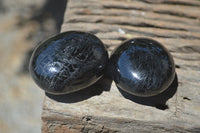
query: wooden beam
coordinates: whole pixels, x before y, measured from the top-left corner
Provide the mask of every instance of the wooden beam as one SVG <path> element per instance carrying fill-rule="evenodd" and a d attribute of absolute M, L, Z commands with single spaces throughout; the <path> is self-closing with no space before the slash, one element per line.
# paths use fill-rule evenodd
<path fill-rule="evenodd" d="M 152 0 L 68 0 L 68 5 L 66 10 L 61 32 L 72 30 L 86 31 L 97 35 L 105 44 L 109 51 L 109 53 L 123 41 L 130 38 L 139 37 L 146 37 L 154 39 L 158 41 L 168 48 L 175 60 L 177 77 L 173 84 L 169 88 L 168 90 L 156 97 L 143 99 L 134 97 L 118 90 L 114 83 L 105 77 L 94 85 L 81 91 L 67 95 L 59 96 L 46 95 L 44 101 L 42 117 L 43 124 L 42 127 L 42 132 L 46 133 L 75 132 L 125 132 L 123 133 L 133 132 L 200 132 L 200 27 L 200 1 L 196 0 L 160 0 L 156 2 Z"/>

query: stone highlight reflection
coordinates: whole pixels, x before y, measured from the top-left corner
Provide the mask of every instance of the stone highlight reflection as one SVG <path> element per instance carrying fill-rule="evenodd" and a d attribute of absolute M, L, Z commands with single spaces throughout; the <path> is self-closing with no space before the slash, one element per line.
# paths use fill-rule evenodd
<path fill-rule="evenodd" d="M 43 89 L 48 93 L 55 94 L 65 94 L 69 93 L 74 92 L 87 87 L 91 85 L 101 78 L 104 72 L 104 70 L 108 61 L 108 55 L 106 50 L 102 42 L 95 36 L 91 34 L 83 32 L 73 31 L 69 31 L 67 32 L 61 33 L 53 37 L 38 45 L 35 49 L 31 58 L 29 68 L 32 77 L 38 86 Z"/>
<path fill-rule="evenodd" d="M 111 56 L 109 67 L 110 74 L 111 74 L 113 79 L 118 87 L 127 92 L 134 95 L 142 97 L 147 97 L 157 95 L 167 89 L 174 79 L 175 73 L 175 68 L 173 59 L 171 55 L 166 48 L 156 41 L 151 39 L 143 38 L 135 38 L 125 42 L 116 49 Z"/>

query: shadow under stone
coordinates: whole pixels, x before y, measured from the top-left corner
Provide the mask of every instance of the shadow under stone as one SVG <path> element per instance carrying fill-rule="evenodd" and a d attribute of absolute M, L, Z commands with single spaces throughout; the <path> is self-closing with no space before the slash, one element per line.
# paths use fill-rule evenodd
<path fill-rule="evenodd" d="M 74 103 L 89 99 L 90 98 L 94 96 L 100 95 L 103 91 L 109 91 L 111 86 L 112 80 L 111 80 L 105 76 L 104 76 L 94 84 L 86 88 L 79 91 L 68 94 L 60 95 L 55 95 L 47 93 L 45 93 L 46 95 L 47 96 L 52 99 L 59 102 L 66 103 Z"/>
<path fill-rule="evenodd" d="M 142 104 L 143 105 L 152 106 L 162 110 L 168 109 L 169 108 L 168 105 L 166 105 L 167 100 L 174 96 L 175 92 L 176 93 L 178 86 L 178 78 L 176 73 L 174 80 L 170 86 L 163 92 L 155 96 L 147 97 L 141 97 L 135 96 L 124 91 L 118 87 L 119 90 L 122 95 L 126 98 L 136 103 Z"/>

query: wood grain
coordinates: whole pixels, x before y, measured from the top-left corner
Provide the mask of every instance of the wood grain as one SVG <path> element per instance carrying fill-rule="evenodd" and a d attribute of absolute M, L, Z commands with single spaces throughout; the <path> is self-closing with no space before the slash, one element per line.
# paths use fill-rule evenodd
<path fill-rule="evenodd" d="M 45 96 L 42 117 L 43 122 L 42 131 L 55 133 L 62 132 L 148 132 L 200 132 L 200 1 L 196 0 L 159 0 L 157 1 L 151 0 L 69 0 L 67 6 L 61 32 L 72 30 L 77 30 L 86 31 L 95 34 L 104 42 L 110 53 L 114 49 L 122 42 L 127 39 L 137 37 L 146 37 L 154 39 L 158 41 L 168 48 L 174 58 L 176 66 L 177 79 L 171 87 L 171 91 L 174 91 L 173 95 L 166 97 L 170 92 L 166 92 L 155 98 L 150 99 L 162 104 L 153 104 L 147 101 L 132 97 L 122 93 L 121 94 L 113 82 L 109 88 L 110 81 L 105 78 L 101 80 L 96 84 L 91 87 L 79 92 L 62 96 Z"/>

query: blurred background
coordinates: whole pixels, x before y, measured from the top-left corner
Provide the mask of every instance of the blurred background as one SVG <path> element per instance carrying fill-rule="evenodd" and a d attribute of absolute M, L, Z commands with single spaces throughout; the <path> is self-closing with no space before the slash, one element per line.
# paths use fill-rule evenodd
<path fill-rule="evenodd" d="M 28 69 L 28 63 L 32 52 L 34 47 L 41 41 L 49 37 L 50 36 L 59 32 L 63 19 L 63 17 L 67 2 L 67 0 L 4 0 L 0 0 L 0 133 L 37 133 L 41 132 L 41 121 L 42 105 L 44 96 L 44 92 L 38 88 L 32 80 L 29 74 Z"/>

